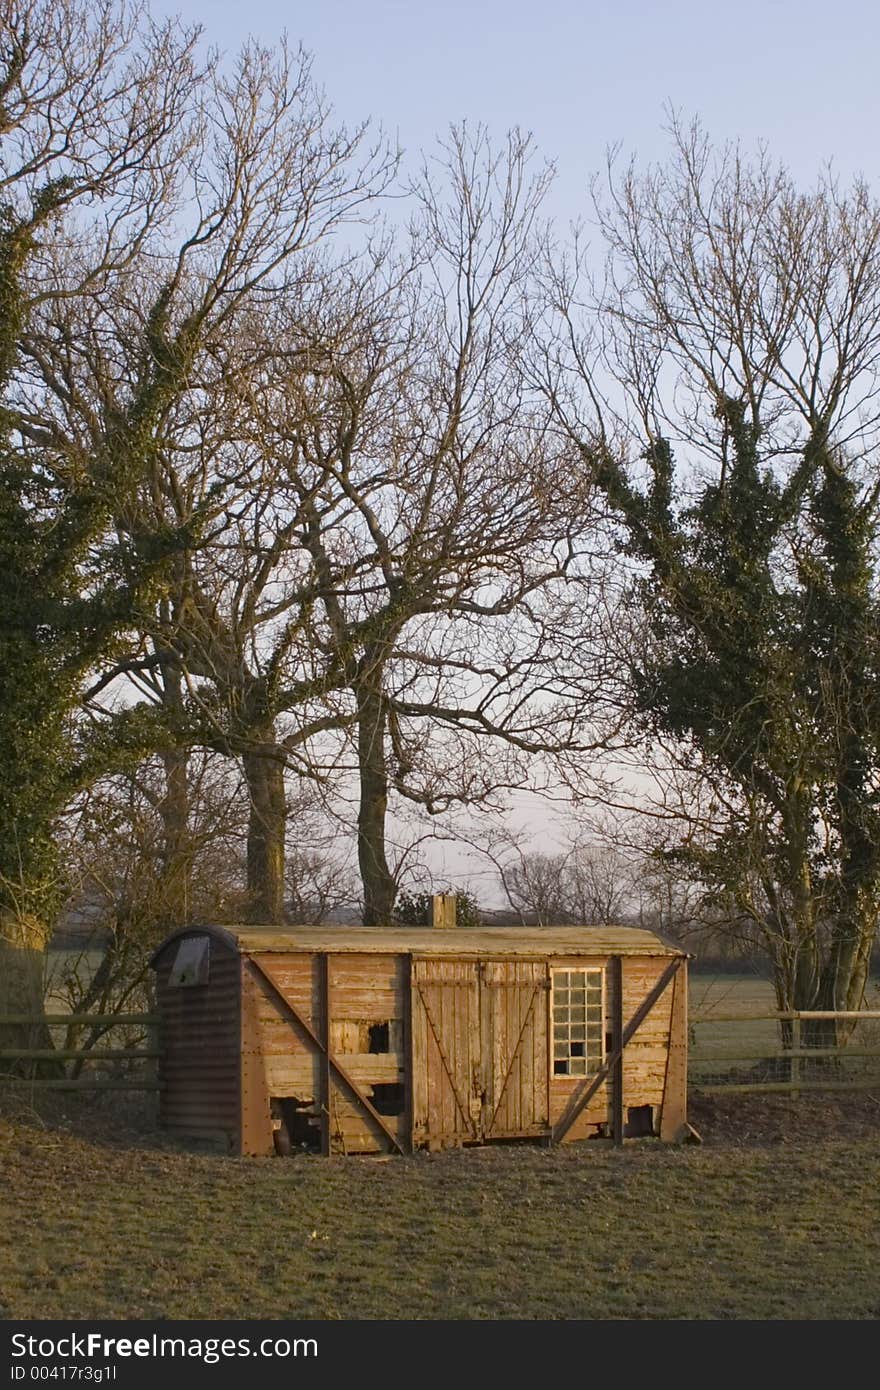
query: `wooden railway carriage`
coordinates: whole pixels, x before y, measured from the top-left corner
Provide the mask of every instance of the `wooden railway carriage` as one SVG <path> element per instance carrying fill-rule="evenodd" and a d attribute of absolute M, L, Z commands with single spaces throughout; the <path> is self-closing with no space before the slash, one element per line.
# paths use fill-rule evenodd
<path fill-rule="evenodd" d="M 435 929 L 200 927 L 174 932 L 153 956 L 163 1037 L 161 1112 L 164 1127 L 183 1135 L 223 1138 L 236 1153 L 261 1155 L 307 1143 L 327 1153 L 402 1152 L 520 1138 L 552 1143 L 604 1135 L 614 1138 L 652 1134 L 674 1141 L 686 1131 L 686 956 L 649 931 L 610 927 Z"/>

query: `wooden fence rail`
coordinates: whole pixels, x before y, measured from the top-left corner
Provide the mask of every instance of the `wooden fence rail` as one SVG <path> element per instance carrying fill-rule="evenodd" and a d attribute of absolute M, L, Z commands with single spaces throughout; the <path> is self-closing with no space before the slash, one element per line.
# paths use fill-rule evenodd
<path fill-rule="evenodd" d="M 84 1063 L 114 1063 L 122 1061 L 139 1061 L 154 1062 L 161 1056 L 161 1049 L 153 1040 L 140 1047 L 45 1048 L 8 1047 L 0 1049 L 0 1061 L 43 1062 L 80 1061 Z M 96 1076 L 88 1074 L 72 1077 L 43 1076 L 31 1077 L 6 1074 L 0 1071 L 0 1085 L 15 1088 L 61 1089 L 70 1091 L 101 1090 L 154 1091 L 160 1088 L 159 1080 L 141 1075 L 130 1077 Z M 159 1015 L 148 1013 L 88 1014 L 48 1014 L 44 1015 L 14 1014 L 0 1016 L 0 1026 L 43 1025 L 63 1027 L 78 1025 L 101 1027 L 106 1033 L 111 1027 L 140 1025 L 153 1031 L 162 1022 Z"/>
<path fill-rule="evenodd" d="M 770 1050 L 759 1042 L 728 1043 L 727 1047 L 716 1050 L 690 1049 L 690 1084 L 702 1090 L 730 1093 L 759 1092 L 796 1094 L 809 1090 L 867 1090 L 880 1086 L 880 1065 L 850 1079 L 805 1076 L 803 1065 L 812 1061 L 880 1060 L 880 1046 L 802 1047 L 800 1024 L 808 1020 L 861 1022 L 880 1020 L 880 1010 L 854 1011 L 807 1011 L 731 1013 L 695 1013 L 690 1018 L 691 1027 L 718 1024 L 791 1023 L 791 1047 Z M 155 1063 L 162 1053 L 154 1035 L 140 1047 L 48 1048 L 0 1048 L 0 1063 L 17 1061 L 38 1063 L 76 1061 L 110 1064 L 132 1061 Z M 161 1088 L 155 1076 L 95 1076 L 87 1073 L 76 1077 L 22 1077 L 0 1072 L 0 1085 L 19 1088 L 151 1091 Z M 140 1025 L 151 1031 L 159 1028 L 160 1015 L 145 1013 L 96 1014 L 0 1015 L 0 1028 L 6 1025 L 95 1026 L 104 1028 Z M 788 1074 L 788 1080 L 740 1080 L 737 1072 L 730 1070 L 730 1081 L 719 1076 L 720 1069 L 751 1064 L 753 1068 L 783 1064 Z M 719 1070 L 704 1077 L 699 1072 L 714 1063 Z"/>
<path fill-rule="evenodd" d="M 789 1045 L 772 1049 L 756 1040 L 728 1041 L 724 1048 L 706 1050 L 692 1043 L 689 1059 L 689 1078 L 691 1085 L 702 1090 L 727 1093 L 748 1092 L 786 1093 L 796 1096 L 802 1091 L 830 1090 L 851 1091 L 880 1088 L 880 1046 L 847 1045 L 810 1047 L 803 1045 L 801 1024 L 810 1021 L 868 1022 L 880 1020 L 880 1009 L 852 1011 L 809 1010 L 736 1013 L 704 1012 L 691 1015 L 690 1027 L 737 1024 L 745 1026 L 756 1023 L 787 1023 L 790 1027 Z M 810 1062 L 843 1064 L 849 1061 L 863 1064 L 860 1073 L 847 1075 L 836 1069 L 833 1073 L 830 1064 L 825 1075 L 808 1075 L 804 1069 Z M 743 1079 L 732 1067 L 751 1065 L 752 1072 L 771 1072 L 769 1077 Z M 771 1075 L 774 1068 L 787 1074 L 784 1079 Z M 878 1059 L 878 1066 L 871 1067 L 868 1059 Z"/>

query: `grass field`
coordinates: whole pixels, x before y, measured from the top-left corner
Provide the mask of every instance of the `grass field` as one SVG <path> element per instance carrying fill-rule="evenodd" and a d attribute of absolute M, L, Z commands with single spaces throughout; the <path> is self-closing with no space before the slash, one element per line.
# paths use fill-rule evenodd
<path fill-rule="evenodd" d="M 0 1120 L 0 1314 L 3 1318 L 540 1319 L 873 1319 L 880 1317 L 880 1224 L 876 1220 L 880 1172 L 880 1091 L 857 1095 L 693 1096 L 690 1114 L 705 1144 L 675 1148 L 651 1140 L 628 1142 L 620 1151 L 596 1141 L 549 1150 L 526 1144 L 394 1159 L 235 1159 L 175 1143 L 155 1130 L 149 1099 L 87 1097 L 40 1100 L 42 1117 L 9 1097 Z M 746 1013 L 773 1008 L 769 984 L 753 977 L 691 976 L 691 1014 Z M 731 1043 L 731 1028 L 760 1048 L 766 1039 L 747 1024 L 696 1024 L 696 1055 Z M 774 1025 L 768 1024 L 767 1050 L 777 1046 Z"/>
<path fill-rule="evenodd" d="M 695 1062 L 704 1053 L 745 1051 L 757 1053 L 774 1051 L 779 1045 L 778 1025 L 773 1021 L 748 1019 L 749 1015 L 774 1012 L 777 1007 L 771 981 L 752 975 L 704 975 L 691 971 L 689 978 L 689 1017 L 693 1020 L 717 1014 L 724 1016 L 742 1015 L 744 1022 L 692 1022 L 690 1033 L 690 1059 Z"/>
<path fill-rule="evenodd" d="M 33 1117 L 0 1120 L 0 1307 L 5 1318 L 119 1318 L 526 1319 L 877 1318 L 880 1314 L 880 1227 L 875 1220 L 880 1179 L 880 1105 L 861 1099 L 858 1122 L 848 1127 L 843 1110 L 813 1122 L 811 1109 L 747 1097 L 751 1110 L 694 1107 L 706 1140 L 703 1147 L 668 1148 L 655 1141 L 632 1141 L 619 1151 L 591 1142 L 551 1151 L 527 1145 L 389 1159 L 236 1159 L 183 1149 L 148 1132 L 128 1133 L 101 1107 L 41 1126 Z"/>

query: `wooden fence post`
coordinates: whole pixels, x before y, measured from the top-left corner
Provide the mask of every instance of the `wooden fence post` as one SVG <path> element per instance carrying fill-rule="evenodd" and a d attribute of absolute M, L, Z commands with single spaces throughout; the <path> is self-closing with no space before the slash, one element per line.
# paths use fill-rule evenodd
<path fill-rule="evenodd" d="M 795 1016 L 791 1022 L 791 1047 L 793 1055 L 790 1061 L 790 1074 L 789 1079 L 794 1088 L 792 1094 L 794 1099 L 800 1099 L 800 1091 L 797 1087 L 800 1080 L 801 1066 L 801 1060 L 798 1054 L 801 1048 L 801 1021 L 799 1016 Z"/>

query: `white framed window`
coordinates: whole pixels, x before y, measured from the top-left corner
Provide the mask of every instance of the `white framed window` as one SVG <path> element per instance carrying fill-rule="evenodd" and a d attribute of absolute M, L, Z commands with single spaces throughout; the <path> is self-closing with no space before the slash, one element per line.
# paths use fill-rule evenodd
<path fill-rule="evenodd" d="M 604 1059 L 604 969 L 554 969 L 551 973 L 552 991 L 551 995 L 553 1042 L 553 1076 L 584 1076 L 592 1074 L 600 1068 Z"/>

